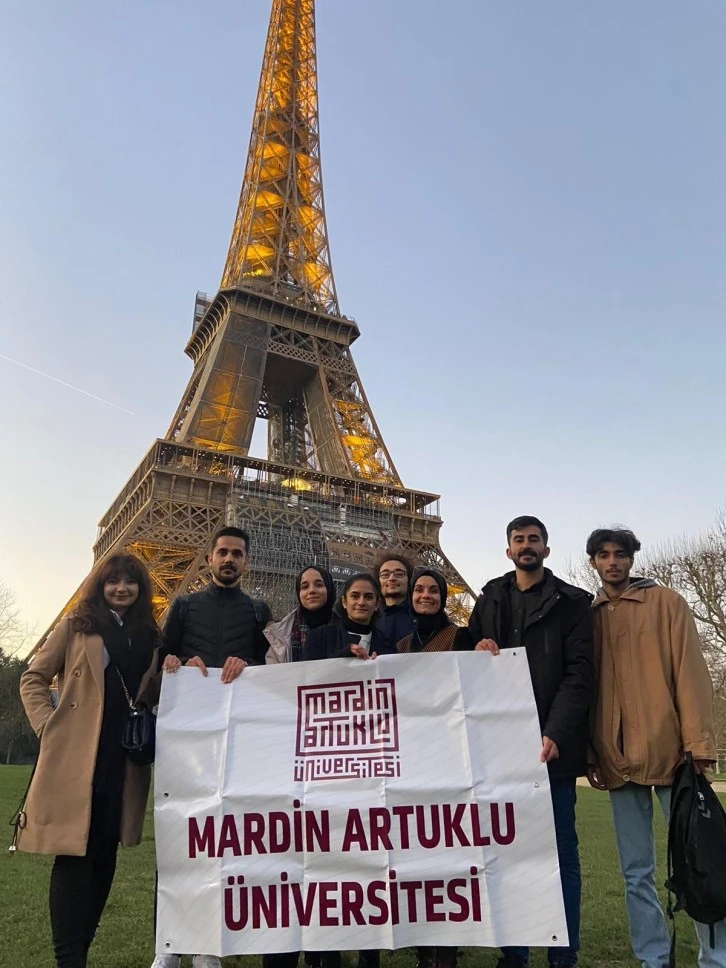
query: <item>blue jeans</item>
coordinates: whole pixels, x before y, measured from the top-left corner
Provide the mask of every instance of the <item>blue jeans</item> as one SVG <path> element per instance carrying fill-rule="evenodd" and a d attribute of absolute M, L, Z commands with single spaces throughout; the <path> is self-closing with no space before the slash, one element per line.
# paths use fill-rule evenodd
<path fill-rule="evenodd" d="M 576 791 L 576 778 L 560 779 L 554 778 L 550 781 L 555 831 L 565 912 L 570 945 L 548 948 L 549 965 L 561 968 L 573 968 L 577 963 L 579 944 L 581 897 L 581 875 L 575 817 Z M 526 961 L 529 954 L 528 947 L 507 947 L 502 949 L 503 953 Z"/>
<path fill-rule="evenodd" d="M 670 949 L 669 933 L 655 885 L 655 852 L 653 830 L 653 803 L 651 787 L 628 782 L 626 786 L 610 792 L 610 797 L 621 868 L 625 883 L 625 896 L 631 944 L 635 957 L 641 961 L 643 968 L 667 968 Z M 710 931 L 708 926 L 695 923 L 700 949 L 698 964 L 702 968 L 726 968 L 726 922 L 722 921 L 714 925 L 715 948 L 710 948 Z M 655 791 L 667 823 L 670 811 L 670 787 L 656 787 Z"/>

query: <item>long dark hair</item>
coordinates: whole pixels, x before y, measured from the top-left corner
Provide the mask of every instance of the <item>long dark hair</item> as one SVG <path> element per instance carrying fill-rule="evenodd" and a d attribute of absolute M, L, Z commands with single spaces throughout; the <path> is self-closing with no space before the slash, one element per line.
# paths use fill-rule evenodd
<path fill-rule="evenodd" d="M 137 557 L 128 553 L 118 553 L 99 563 L 92 571 L 84 582 L 79 594 L 79 598 L 71 613 L 72 630 L 79 632 L 97 632 L 108 624 L 108 607 L 104 595 L 104 586 L 106 582 L 123 576 L 138 583 L 139 593 L 137 600 L 128 610 L 124 618 L 124 625 L 131 631 L 145 628 L 152 632 L 155 638 L 160 634 L 153 612 L 150 574 L 145 564 Z"/>

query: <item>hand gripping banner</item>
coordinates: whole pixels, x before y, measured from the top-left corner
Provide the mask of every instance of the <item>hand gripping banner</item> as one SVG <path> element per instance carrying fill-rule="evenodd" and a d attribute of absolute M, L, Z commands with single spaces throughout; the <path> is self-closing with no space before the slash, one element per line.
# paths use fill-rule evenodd
<path fill-rule="evenodd" d="M 526 656 L 522 650 L 509 650 L 496 657 L 482 653 L 385 656 L 375 660 L 331 660 L 246 669 L 235 683 L 222 685 L 218 669 L 205 678 L 193 667 L 164 677 L 158 722 L 155 782 L 155 830 L 159 876 L 158 953 L 252 954 L 294 951 L 389 949 L 422 945 L 481 946 L 521 945 L 559 946 L 567 943 L 547 769 L 539 760 L 541 738 Z"/>

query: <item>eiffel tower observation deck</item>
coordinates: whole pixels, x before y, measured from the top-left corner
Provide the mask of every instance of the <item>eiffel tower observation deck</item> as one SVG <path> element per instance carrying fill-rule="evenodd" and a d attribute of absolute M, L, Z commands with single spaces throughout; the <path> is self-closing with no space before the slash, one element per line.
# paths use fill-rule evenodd
<path fill-rule="evenodd" d="M 381 436 L 350 351 L 359 334 L 357 323 L 340 312 L 331 263 L 321 180 L 314 0 L 273 0 L 242 188 L 220 288 L 216 295 L 197 294 L 193 332 L 185 348 L 194 369 L 165 437 L 155 441 L 100 522 L 94 561 L 125 548 L 145 560 L 152 574 L 156 606 L 161 616 L 175 594 L 201 587 L 210 536 L 225 523 L 244 527 L 251 535 L 250 572 L 244 587 L 254 596 L 267 600 L 278 617 L 294 603 L 294 575 L 313 561 L 330 568 L 337 579 L 370 566 L 374 554 L 383 547 L 404 548 L 416 559 L 442 571 L 449 585 L 449 612 L 462 619 L 473 602 L 470 588 L 439 547 L 439 496 L 404 486 Z M 267 422 L 267 460 L 248 455 L 257 419 Z"/>

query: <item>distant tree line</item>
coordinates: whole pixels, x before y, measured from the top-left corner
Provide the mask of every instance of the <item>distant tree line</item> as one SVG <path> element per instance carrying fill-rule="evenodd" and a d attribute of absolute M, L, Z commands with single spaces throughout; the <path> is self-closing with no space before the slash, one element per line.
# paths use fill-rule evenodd
<path fill-rule="evenodd" d="M 37 750 L 37 740 L 27 720 L 19 695 L 19 680 L 27 664 L 21 656 L 28 644 L 32 633 L 20 621 L 13 593 L 4 582 L 0 582 L 0 763 L 26 763 L 34 760 Z"/>

